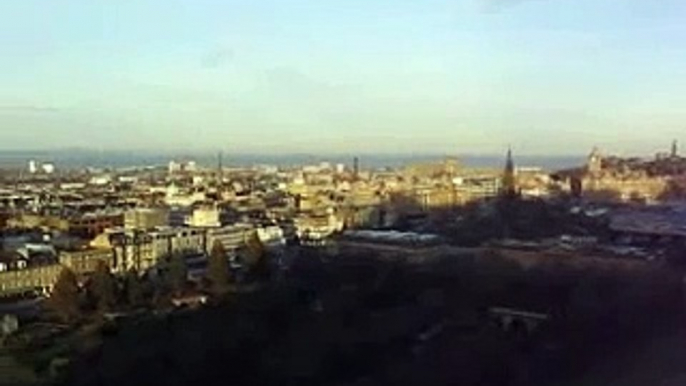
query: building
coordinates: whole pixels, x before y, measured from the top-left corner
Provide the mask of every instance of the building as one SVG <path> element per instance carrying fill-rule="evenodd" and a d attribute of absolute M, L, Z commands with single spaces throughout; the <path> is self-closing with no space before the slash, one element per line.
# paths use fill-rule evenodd
<path fill-rule="evenodd" d="M 455 177 L 462 169 L 459 161 L 454 158 L 447 158 L 441 161 L 440 161 L 408 165 L 402 172 L 403 176 L 410 179 L 426 180 L 427 179 L 440 179 L 449 180 Z"/>
<path fill-rule="evenodd" d="M 417 187 L 413 191 L 413 195 L 420 208 L 425 211 L 433 209 L 450 208 L 462 203 L 462 197 L 454 185 L 438 185 L 434 186 Z"/>
<path fill-rule="evenodd" d="M 181 171 L 182 169 L 182 165 L 179 163 L 174 161 L 170 161 L 168 164 L 168 173 L 171 174 L 177 173 Z"/>
<path fill-rule="evenodd" d="M 88 184 L 95 186 L 104 186 L 109 184 L 112 183 L 112 176 L 108 174 L 100 174 L 102 175 L 97 175 L 90 178 L 88 182 Z"/>
<path fill-rule="evenodd" d="M 168 164 L 167 170 L 169 174 L 173 174 L 183 172 L 187 172 L 191 173 L 197 171 L 197 165 L 195 161 L 177 162 L 172 160 Z"/>
<path fill-rule="evenodd" d="M 23 269 L 0 272 L 0 296 L 7 296 L 15 294 L 20 294 L 30 292 L 49 292 L 52 288 L 63 268 L 60 264 L 51 264 L 50 265 L 31 267 Z"/>
<path fill-rule="evenodd" d="M 598 149 L 594 148 L 588 158 L 584 173 L 580 176 L 576 177 L 579 193 L 584 198 L 595 201 L 630 201 L 637 200 L 650 202 L 658 200 L 668 187 L 670 178 L 668 175 L 651 175 L 648 170 L 648 163 L 634 159 L 621 159 L 614 157 L 603 157 Z M 669 162 L 669 160 L 660 160 L 657 162 Z"/>
<path fill-rule="evenodd" d="M 338 209 L 336 216 L 343 221 L 345 229 L 385 227 L 393 225 L 396 219 L 395 215 L 397 212 L 393 206 L 387 204 L 385 205 L 353 206 L 344 206 Z"/>
<path fill-rule="evenodd" d="M 183 190 L 176 186 L 177 185 L 171 184 L 166 190 L 165 203 L 170 206 L 174 206 L 187 207 L 206 200 L 206 196 L 204 192 L 198 191 L 187 191 Z"/>
<path fill-rule="evenodd" d="M 242 223 L 216 228 L 206 229 L 206 248 L 208 253 L 211 250 L 215 243 L 219 242 L 224 248 L 227 253 L 234 254 L 242 247 L 255 230 L 252 224 Z"/>
<path fill-rule="evenodd" d="M 16 249 L 16 253 L 27 261 L 35 260 L 52 261 L 56 255 L 56 251 L 53 245 L 49 243 L 45 242 L 41 242 L 35 243 L 29 242 L 25 243 Z"/>
<path fill-rule="evenodd" d="M 549 196 L 551 185 L 551 179 L 548 173 L 537 167 L 517 167 L 516 171 L 517 183 L 517 192 L 524 198 L 537 198 Z"/>
<path fill-rule="evenodd" d="M 500 177 L 496 175 L 485 174 L 483 175 L 477 175 L 462 177 L 458 177 L 453 180 L 458 195 L 466 202 L 491 198 L 495 197 L 500 193 L 502 185 L 502 181 Z"/>
<path fill-rule="evenodd" d="M 62 269 L 66 267 L 81 276 L 94 272 L 97 266 L 102 262 L 108 265 L 114 273 L 121 273 L 133 269 L 142 272 L 154 268 L 163 263 L 165 258 L 174 254 L 182 254 L 188 256 L 204 255 L 206 248 L 205 230 L 199 229 L 166 227 L 146 231 L 117 228 L 108 229 L 91 242 L 91 247 L 77 250 L 59 252 L 57 261 L 42 265 L 15 265 L 10 269 L 0 270 L 0 296 L 5 296 L 30 292 L 50 292 Z"/>
<path fill-rule="evenodd" d="M 262 244 L 268 248 L 278 248 L 282 247 L 286 245 L 286 240 L 284 231 L 281 227 L 274 225 L 259 227 L 256 229 L 257 235 Z"/>
<path fill-rule="evenodd" d="M 44 173 L 47 174 L 53 174 L 55 170 L 55 168 L 54 164 L 50 163 L 46 163 L 41 166 L 41 167 Z"/>
<path fill-rule="evenodd" d="M 7 225 L 9 228 L 22 229 L 36 229 L 41 228 L 67 232 L 70 228 L 70 223 L 68 219 L 64 219 L 56 216 L 46 216 L 24 213 L 13 217 L 7 220 Z"/>
<path fill-rule="evenodd" d="M 113 251 L 111 268 L 115 272 L 122 272 L 130 270 L 145 271 L 157 267 L 165 259 L 175 254 L 191 255 L 206 253 L 206 234 L 204 229 L 177 227 L 159 227 L 145 230 L 120 228 L 108 230 L 91 242 L 91 247 L 98 249 L 109 249 Z"/>
<path fill-rule="evenodd" d="M 201 207 L 193 210 L 192 213 L 187 220 L 187 225 L 193 227 L 205 227 L 203 228 L 222 227 L 221 216 L 221 212 L 218 208 L 214 207 Z"/>
<path fill-rule="evenodd" d="M 92 238 L 98 235 L 108 228 L 124 226 L 124 215 L 119 212 L 94 212 L 92 213 L 88 213 L 68 219 L 68 227 L 71 234 L 86 238 Z"/>
<path fill-rule="evenodd" d="M 190 217 L 193 215 L 193 209 L 190 207 L 171 207 L 168 212 L 168 218 L 169 226 L 175 227 L 179 227 L 186 226 Z"/>
<path fill-rule="evenodd" d="M 596 176 L 600 174 L 602 170 L 602 158 L 598 148 L 594 147 L 589 156 L 587 161 L 586 170 L 588 174 L 592 176 Z"/>
<path fill-rule="evenodd" d="M 556 173 L 553 177 L 561 191 L 569 190 L 576 197 L 590 201 L 613 202 L 633 202 L 652 203 L 686 199 L 686 158 L 679 157 L 676 143 L 672 143 L 671 152 L 659 152 L 654 159 L 646 159 L 635 157 L 629 157 L 605 156 L 596 148 L 591 152 L 584 167 L 565 170 Z"/>
<path fill-rule="evenodd" d="M 330 236 L 337 232 L 343 231 L 344 225 L 344 221 L 336 216 L 333 210 L 328 210 L 326 215 L 309 214 L 299 216 L 294 219 L 294 224 L 296 228 L 296 232 L 298 237 L 302 243 L 321 244 Z"/>
<path fill-rule="evenodd" d="M 169 213 L 166 209 L 156 208 L 138 208 L 125 212 L 124 217 L 124 228 L 131 230 L 143 230 L 152 229 L 158 227 L 167 226 L 169 221 Z"/>
<path fill-rule="evenodd" d="M 59 263 L 63 266 L 68 268 L 78 275 L 82 275 L 94 272 L 96 268 L 101 262 L 107 264 L 108 266 L 112 266 L 114 261 L 114 252 L 112 249 L 104 248 L 87 248 L 82 250 L 70 251 L 60 251 L 58 255 Z"/>

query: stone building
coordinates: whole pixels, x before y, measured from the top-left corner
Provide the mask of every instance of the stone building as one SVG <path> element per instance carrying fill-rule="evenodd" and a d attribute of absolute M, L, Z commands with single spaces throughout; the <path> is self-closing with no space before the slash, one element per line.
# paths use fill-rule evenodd
<path fill-rule="evenodd" d="M 50 265 L 31 267 L 24 269 L 0 272 L 0 296 L 5 296 L 29 292 L 49 292 L 52 288 L 63 268 L 60 264 L 50 264 Z"/>
<path fill-rule="evenodd" d="M 216 242 L 220 243 L 229 255 L 235 255 L 238 250 L 242 247 L 255 230 L 251 224 L 246 224 L 241 223 L 222 227 L 207 229 L 206 234 L 206 251 L 209 253 Z"/>
<path fill-rule="evenodd" d="M 86 238 L 92 238 L 102 233 L 105 229 L 122 226 L 124 222 L 124 217 L 122 213 L 95 212 L 93 213 L 87 213 L 83 215 L 73 217 L 68 220 L 68 227 L 71 234 L 77 235 Z"/>
<path fill-rule="evenodd" d="M 58 256 L 60 265 L 68 268 L 78 275 L 82 275 L 94 272 L 97 266 L 102 262 L 111 267 L 114 261 L 114 253 L 113 249 L 105 248 L 88 248 L 86 249 L 71 251 L 61 251 Z"/>
<path fill-rule="evenodd" d="M 113 253 L 111 267 L 114 272 L 123 272 L 133 269 L 141 272 L 158 266 L 163 259 L 174 254 L 200 254 L 205 252 L 206 248 L 205 230 L 201 229 L 187 228 L 162 227 L 144 231 L 120 228 L 108 230 L 91 242 L 91 247 L 98 249 L 111 249 Z"/>
<path fill-rule="evenodd" d="M 166 209 L 158 208 L 140 208 L 128 211 L 124 215 L 124 227 L 131 230 L 135 229 L 140 230 L 145 230 L 168 225 L 169 219 L 169 213 Z"/>
<path fill-rule="evenodd" d="M 594 148 L 589 156 L 585 170 L 580 180 L 581 197 L 597 201 L 627 201 L 634 200 L 651 202 L 658 200 L 669 184 L 669 176 L 659 175 L 650 175 L 641 161 L 628 160 L 624 161 L 615 157 L 610 160 L 613 162 L 607 162 L 598 149 Z"/>

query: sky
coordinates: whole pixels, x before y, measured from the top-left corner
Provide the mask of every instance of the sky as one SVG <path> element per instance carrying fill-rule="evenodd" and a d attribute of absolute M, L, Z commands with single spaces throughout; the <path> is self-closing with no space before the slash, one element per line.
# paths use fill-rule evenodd
<path fill-rule="evenodd" d="M 501 153 L 508 145 L 521 155 L 587 154 L 594 145 L 618 153 L 648 153 L 669 149 L 672 139 L 686 140 L 686 2 L 680 0 L 128 0 L 25 0 L 0 2 L 0 150 L 78 148 L 105 150 L 182 150 L 277 154 L 300 153 L 453 153 L 484 154 Z"/>

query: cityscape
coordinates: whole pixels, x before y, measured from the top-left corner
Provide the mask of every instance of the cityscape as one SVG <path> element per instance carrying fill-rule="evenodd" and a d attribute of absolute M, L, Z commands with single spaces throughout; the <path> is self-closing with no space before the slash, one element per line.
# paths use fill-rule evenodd
<path fill-rule="evenodd" d="M 686 3 L 675 0 L 540 0 L 276 1 L 147 0 L 108 2 L 22 0 L 0 4 L 0 259 L 0 386 L 220 385 L 243 386 L 667 386 L 686 385 L 686 166 L 685 134 Z"/>
<path fill-rule="evenodd" d="M 549 328 L 597 329 L 609 316 L 576 299 L 580 291 L 593 291 L 630 280 L 620 292 L 591 306 L 612 308 L 614 317 L 631 318 L 632 324 L 615 326 L 615 334 L 648 332 L 634 329 L 673 307 L 671 295 L 681 299 L 681 252 L 686 235 L 683 204 L 686 163 L 675 140 L 669 149 L 652 157 L 619 158 L 592 148 L 585 163 L 562 171 L 518 164 L 516 154 L 509 148 L 503 155 L 501 168 L 467 168 L 455 157 L 392 168 L 365 168 L 363 158 L 353 157 L 348 164 L 325 162 L 295 167 L 272 165 L 230 167 L 219 152 L 216 165 L 206 166 L 189 159 L 171 160 L 165 165 L 115 169 L 62 169 L 59 164 L 28 160 L 25 166 L 4 171 L 0 193 L 3 250 L 0 256 L 0 290 L 4 340 L 11 347 L 23 339 L 66 339 L 63 334 L 86 334 L 83 329 L 117 329 L 134 322 L 169 318 L 226 306 L 225 302 L 277 291 L 295 295 L 293 307 L 320 314 L 339 311 L 351 297 L 382 297 L 394 304 L 353 311 L 375 313 L 380 318 L 400 318 L 372 328 L 393 328 L 384 339 L 406 339 L 407 350 L 418 358 L 445 333 L 475 337 L 475 330 L 501 337 L 505 345 L 571 345 L 562 331 L 549 332 Z M 42 377 L 64 377 L 70 364 L 78 363 L 72 348 L 63 348 L 43 363 Z M 504 292 L 485 288 L 454 297 L 455 287 L 465 290 L 462 276 L 479 274 L 503 287 Z M 516 370 L 526 382 L 543 376 L 538 369 Z M 538 347 L 554 357 L 571 347 Z M 645 292 L 639 298 L 624 299 L 623 290 Z M 400 279 L 411 280 L 403 290 L 392 290 Z M 576 311 L 589 319 L 582 322 L 574 319 Z M 629 309 L 621 309 L 623 300 L 632 303 Z M 541 294 L 535 286 L 551 286 Z M 490 275 L 515 275 L 510 280 Z M 29 345 L 22 350 L 46 350 Z M 661 315 L 663 322 L 677 316 Z M 419 297 L 402 301 L 394 297 Z"/>

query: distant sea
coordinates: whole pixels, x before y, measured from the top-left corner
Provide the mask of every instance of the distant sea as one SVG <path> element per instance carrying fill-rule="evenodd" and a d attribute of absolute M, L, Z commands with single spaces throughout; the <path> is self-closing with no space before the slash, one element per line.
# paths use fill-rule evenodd
<path fill-rule="evenodd" d="M 194 161 L 201 166 L 215 167 L 218 162 L 217 154 L 203 153 L 169 153 L 110 151 L 103 152 L 84 150 L 47 150 L 43 151 L 0 151 L 0 168 L 25 168 L 30 160 L 54 163 L 58 169 L 99 168 L 123 168 L 147 166 L 165 166 L 171 161 Z M 361 154 L 358 156 L 361 169 L 392 167 L 441 160 L 448 156 L 456 158 L 466 167 L 500 168 L 504 166 L 506 156 L 502 155 L 390 154 L 369 155 Z M 236 154 L 224 153 L 222 162 L 225 167 L 242 167 L 260 165 L 292 166 L 318 164 L 322 162 L 341 163 L 352 166 L 354 155 L 298 154 L 271 155 L 249 154 Z M 585 162 L 585 156 L 537 156 L 515 155 L 514 159 L 516 166 L 529 167 L 540 167 L 547 170 L 555 170 L 578 166 Z"/>

